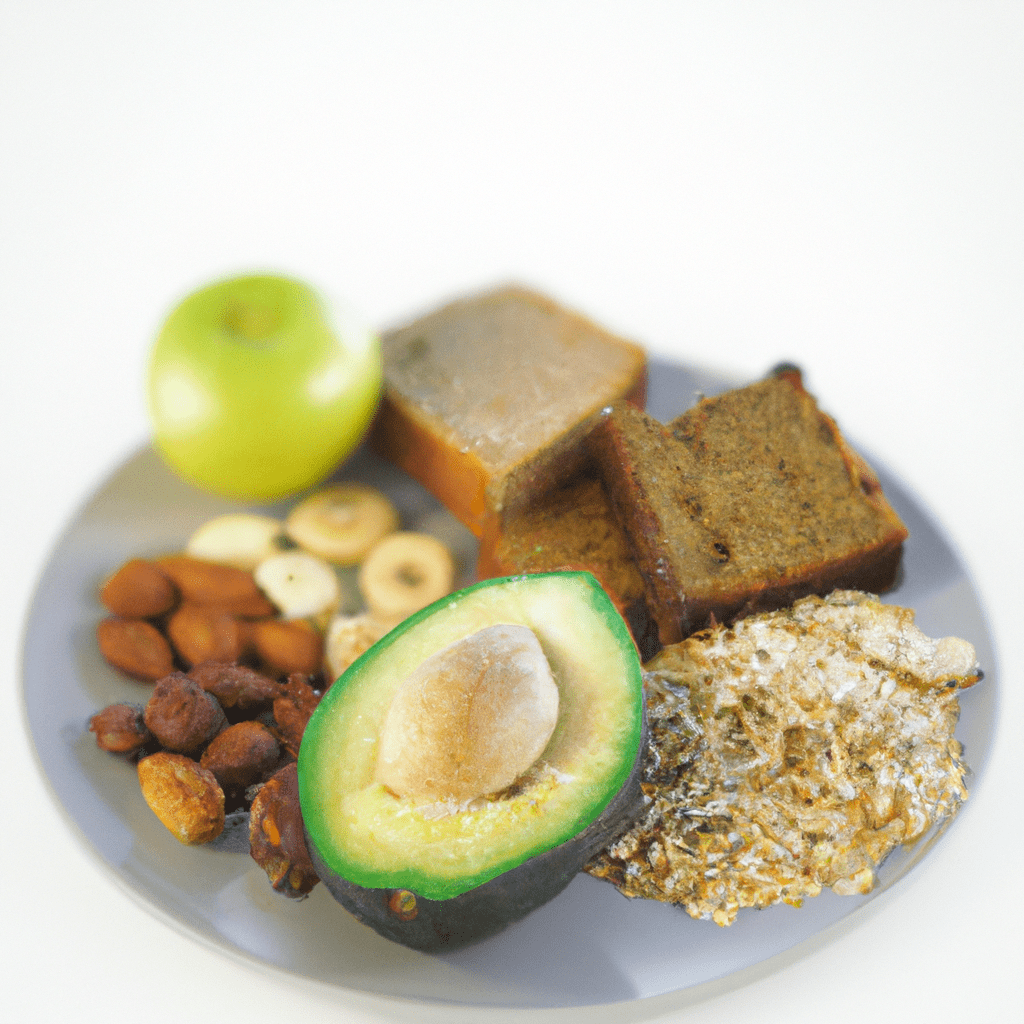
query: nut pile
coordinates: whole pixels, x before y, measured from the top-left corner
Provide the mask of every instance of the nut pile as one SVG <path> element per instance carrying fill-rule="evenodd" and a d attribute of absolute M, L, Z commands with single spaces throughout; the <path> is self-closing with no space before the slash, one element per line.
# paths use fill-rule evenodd
<path fill-rule="evenodd" d="M 102 585 L 99 598 L 110 614 L 97 625 L 97 639 L 101 653 L 110 664 L 139 681 L 156 681 L 176 669 L 187 669 L 207 661 L 228 662 L 246 661 L 273 675 L 301 672 L 311 674 L 322 671 L 323 639 L 307 619 L 281 619 L 277 606 L 263 593 L 251 571 L 177 554 L 150 560 L 132 558 L 123 565 Z"/>
<path fill-rule="evenodd" d="M 130 558 L 101 585 L 99 597 L 108 614 L 97 625 L 98 648 L 110 664 L 133 679 L 154 684 L 147 703 L 115 703 L 94 714 L 88 723 L 100 748 L 136 764 L 142 793 L 155 815 L 180 842 L 191 845 L 211 842 L 223 834 L 228 817 L 248 814 L 250 853 L 267 873 L 274 888 L 294 898 L 306 895 L 318 881 L 306 850 L 298 801 L 296 762 L 303 731 L 327 684 L 402 619 L 452 590 L 456 566 L 449 550 L 432 535 L 400 530 L 398 513 L 384 494 L 363 484 L 343 484 L 323 489 L 298 504 L 285 521 L 251 513 L 227 514 L 203 524 L 189 539 L 183 552 L 150 559 Z M 338 568 L 356 568 L 363 611 L 345 614 Z"/>
<path fill-rule="evenodd" d="M 295 761 L 305 726 L 322 695 L 317 678 L 294 673 L 279 681 L 243 665 L 210 661 L 196 666 L 187 672 L 173 671 L 157 681 L 145 705 L 117 703 L 100 710 L 88 723 L 99 747 L 136 763 L 142 794 L 155 815 L 180 842 L 189 845 L 211 842 L 222 834 L 229 813 L 248 813 L 251 856 L 267 871 L 275 888 L 293 897 L 306 895 L 318 881 L 305 846 L 299 814 Z"/>
<path fill-rule="evenodd" d="M 101 586 L 100 599 L 110 614 L 97 627 L 99 650 L 110 663 L 136 680 L 156 681 L 175 669 L 186 670 L 205 661 L 242 662 L 273 676 L 321 673 L 335 679 L 359 654 L 405 617 L 452 591 L 456 566 L 449 548 L 431 534 L 400 530 L 398 512 L 383 493 L 366 485 L 347 482 L 322 489 L 298 504 L 284 521 L 253 513 L 235 513 L 218 517 L 198 527 L 182 552 L 152 559 L 130 558 Z M 355 568 L 362 612 L 343 614 L 344 594 L 337 570 Z"/>

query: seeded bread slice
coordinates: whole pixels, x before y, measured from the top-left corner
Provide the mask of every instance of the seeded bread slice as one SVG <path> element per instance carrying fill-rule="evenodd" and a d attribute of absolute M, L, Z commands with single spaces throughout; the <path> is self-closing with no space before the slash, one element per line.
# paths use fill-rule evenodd
<path fill-rule="evenodd" d="M 712 623 L 730 622 L 752 613 L 784 607 L 807 594 L 824 594 L 838 587 L 882 593 L 895 583 L 907 530 L 884 496 L 876 475 L 843 438 L 833 420 L 820 411 L 794 368 L 787 368 L 758 383 L 704 400 L 666 426 L 623 402 L 603 414 L 589 440 L 617 518 L 628 538 L 637 568 L 643 577 L 662 645 L 668 645 Z"/>
<path fill-rule="evenodd" d="M 372 446 L 432 492 L 479 537 L 489 516 L 500 515 L 554 479 L 563 478 L 579 460 L 582 441 L 594 416 L 609 403 L 624 398 L 643 405 L 646 391 L 647 358 L 641 346 L 608 332 L 581 315 L 525 288 L 508 287 L 454 302 L 382 337 L 386 392 L 371 437 Z"/>

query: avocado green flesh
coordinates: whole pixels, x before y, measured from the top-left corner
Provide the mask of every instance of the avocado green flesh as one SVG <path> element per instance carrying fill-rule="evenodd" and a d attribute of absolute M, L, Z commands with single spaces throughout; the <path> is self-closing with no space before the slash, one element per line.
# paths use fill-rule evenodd
<path fill-rule="evenodd" d="M 353 665 L 327 693 L 307 727 L 298 761 L 303 820 L 321 863 L 346 881 L 368 888 L 404 888 L 434 901 L 453 898 L 568 840 L 594 821 L 624 785 L 635 763 L 642 729 L 641 668 L 627 627 L 596 580 L 585 572 L 539 574 L 483 582 L 435 603 L 399 626 Z M 559 692 L 559 722 L 540 761 L 508 793 L 477 800 L 459 811 L 395 796 L 374 779 L 379 729 L 396 690 L 423 659 L 451 643 L 495 623 L 518 623 L 533 629 L 549 661 Z"/>

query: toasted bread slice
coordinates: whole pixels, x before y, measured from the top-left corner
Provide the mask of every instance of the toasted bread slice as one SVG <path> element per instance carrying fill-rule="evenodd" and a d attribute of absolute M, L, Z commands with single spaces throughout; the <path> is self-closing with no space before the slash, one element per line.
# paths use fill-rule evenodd
<path fill-rule="evenodd" d="M 371 445 L 431 491 L 479 537 L 489 515 L 499 514 L 556 478 L 564 478 L 577 462 L 588 423 L 606 405 L 621 398 L 644 404 L 647 367 L 644 350 L 637 344 L 611 334 L 584 317 L 524 288 L 508 287 L 452 303 L 384 336 L 385 395 L 371 435 Z"/>
<path fill-rule="evenodd" d="M 894 585 L 907 529 L 885 498 L 876 475 L 843 438 L 833 420 L 821 412 L 792 367 L 754 384 L 705 400 L 666 426 L 623 402 L 603 415 L 589 439 L 610 499 L 644 580 L 662 644 L 667 645 L 713 623 L 731 622 L 751 613 L 783 607 L 804 596 L 844 588 L 882 592 Z"/>

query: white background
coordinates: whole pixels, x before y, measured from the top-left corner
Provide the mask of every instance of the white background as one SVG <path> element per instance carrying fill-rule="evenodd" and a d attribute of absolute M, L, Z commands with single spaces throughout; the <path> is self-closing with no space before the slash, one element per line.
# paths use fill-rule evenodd
<path fill-rule="evenodd" d="M 3 440 L 2 700 L 8 742 L 2 790 L 2 1002 L 12 1021 L 302 1020 L 448 1019 L 446 1012 L 409 1009 L 279 979 L 210 951 L 147 915 L 80 849 L 37 774 L 18 710 L 20 633 L 34 582 L 64 524 L 94 487 L 148 436 L 142 384 L 150 338 L 171 303 L 208 278 L 254 268 L 282 269 L 344 294 L 375 323 L 387 327 L 448 297 L 514 277 L 537 286 L 668 357 L 709 364 L 750 379 L 785 357 L 803 365 L 808 385 L 848 434 L 882 457 L 934 513 L 971 567 L 1000 650 L 1001 730 L 988 772 L 956 826 L 885 909 L 801 960 L 687 1010 L 672 998 L 594 1013 L 592 1020 L 922 1021 L 936 1019 L 1017 1020 L 1022 954 L 1021 668 L 1021 382 L 1024 377 L 1024 5 L 1013 3 L 414 3 L 0 0 L 0 424 Z"/>

